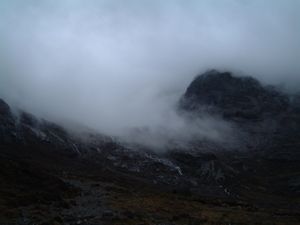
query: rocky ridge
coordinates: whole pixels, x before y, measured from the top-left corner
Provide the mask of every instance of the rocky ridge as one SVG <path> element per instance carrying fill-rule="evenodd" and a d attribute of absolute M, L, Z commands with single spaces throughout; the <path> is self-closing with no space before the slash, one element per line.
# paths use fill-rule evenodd
<path fill-rule="evenodd" d="M 58 214 L 60 207 L 65 207 L 64 214 L 60 216 L 59 223 L 67 224 L 68 216 L 71 224 L 91 217 L 99 224 L 111 217 L 124 218 L 103 203 L 108 200 L 102 196 L 110 193 L 112 186 L 127 185 L 133 189 L 132 184 L 142 190 L 146 187 L 151 190 L 156 189 L 186 196 L 198 196 L 203 199 L 216 198 L 231 202 L 243 201 L 256 207 L 283 207 L 295 212 L 299 207 L 300 181 L 299 152 L 300 142 L 300 118 L 297 97 L 292 98 L 273 87 L 265 87 L 256 80 L 248 77 L 237 77 L 228 72 L 220 72 L 213 70 L 196 77 L 187 89 L 179 104 L 179 110 L 183 117 L 187 113 L 196 117 L 205 111 L 228 120 L 243 134 L 242 149 L 216 149 L 214 143 L 196 143 L 191 150 L 171 149 L 161 153 L 126 146 L 114 138 L 90 131 L 75 135 L 58 125 L 42 119 L 38 119 L 29 113 L 21 112 L 15 115 L 4 101 L 0 100 L 0 158 L 2 167 L 0 177 L 3 181 L 0 190 L 3 201 L 2 205 L 15 205 L 23 213 L 9 212 L 16 218 L 22 219 L 26 213 L 32 215 L 32 211 L 28 210 L 29 205 L 42 201 L 48 204 L 62 204 L 62 206 L 51 206 L 50 212 Z M 18 201 L 24 199 L 20 205 L 11 195 L 18 192 L 21 196 L 24 190 L 40 192 L 41 198 L 32 199 L 30 195 L 18 197 Z M 90 208 L 81 219 L 75 218 L 74 215 L 84 207 Z M 201 151 L 204 146 L 213 146 L 209 152 Z M 92 195 L 98 196 L 99 204 L 92 199 Z M 74 197 L 78 200 L 66 200 L 78 195 L 84 197 Z M 94 206 L 99 210 L 91 210 Z M 263 199 L 255 196 L 265 196 Z"/>

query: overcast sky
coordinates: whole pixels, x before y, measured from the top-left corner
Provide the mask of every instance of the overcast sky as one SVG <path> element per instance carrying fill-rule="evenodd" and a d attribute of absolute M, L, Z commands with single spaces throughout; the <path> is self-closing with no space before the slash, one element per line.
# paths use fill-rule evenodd
<path fill-rule="evenodd" d="M 297 88 L 300 80 L 300 1 L 295 0 L 148 0 L 3 0 L 0 3 L 0 96 L 13 104 L 39 115 L 60 119 L 66 118 L 100 130 L 110 134 L 119 134 L 124 128 L 147 126 L 157 127 L 166 124 L 177 131 L 182 126 L 172 108 L 189 83 L 199 73 L 211 68 L 230 70 L 245 74 L 252 75 L 266 83 L 280 84 Z"/>

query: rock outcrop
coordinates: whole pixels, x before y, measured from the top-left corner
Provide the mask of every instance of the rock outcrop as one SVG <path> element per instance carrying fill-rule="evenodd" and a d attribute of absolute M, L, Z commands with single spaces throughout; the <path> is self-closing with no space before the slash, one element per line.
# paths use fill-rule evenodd
<path fill-rule="evenodd" d="M 215 70 L 211 70 L 196 77 L 188 87 L 184 95 L 181 100 L 180 105 L 183 109 L 193 111 L 201 110 L 206 108 L 213 112 L 218 113 L 229 119 L 241 118 L 248 119 L 261 119 L 279 114 L 288 110 L 289 106 L 289 102 L 288 98 L 273 87 L 263 86 L 256 79 L 249 77 L 237 77 L 228 72 L 219 72 Z"/>

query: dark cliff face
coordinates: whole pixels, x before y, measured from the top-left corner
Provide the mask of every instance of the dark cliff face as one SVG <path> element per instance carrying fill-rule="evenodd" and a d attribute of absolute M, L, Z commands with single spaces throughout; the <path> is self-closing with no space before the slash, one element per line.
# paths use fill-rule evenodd
<path fill-rule="evenodd" d="M 3 143 L 12 142 L 15 135 L 15 121 L 12 113 L 7 103 L 0 99 L 0 143 Z"/>
<path fill-rule="evenodd" d="M 1 98 L 0 100 L 0 114 L 1 116 L 10 114 L 10 109 L 7 103 L 5 103 Z"/>
<path fill-rule="evenodd" d="M 215 70 L 211 70 L 199 76 L 197 76 L 187 89 L 180 103 L 180 107 L 189 111 L 196 111 L 207 107 L 212 112 L 218 113 L 227 118 L 261 119 L 264 117 L 271 116 L 286 111 L 289 106 L 288 98 L 272 87 L 265 87 L 252 77 L 237 77 L 228 72 L 219 72 Z"/>
<path fill-rule="evenodd" d="M 188 87 L 179 104 L 179 108 L 184 112 L 190 112 L 196 116 L 200 116 L 204 112 L 223 117 L 225 120 L 229 121 L 237 127 L 236 133 L 241 133 L 245 134 L 241 140 L 241 148 L 245 150 L 253 149 L 259 152 L 265 152 L 267 158 L 272 157 L 280 160 L 280 155 L 285 155 L 286 158 L 294 158 L 299 159 L 299 155 L 295 149 L 299 147 L 300 131 L 299 95 L 292 96 L 284 93 L 272 86 L 265 86 L 255 79 L 251 77 L 239 77 L 227 72 L 220 72 L 215 70 L 211 70 L 195 78 Z"/>

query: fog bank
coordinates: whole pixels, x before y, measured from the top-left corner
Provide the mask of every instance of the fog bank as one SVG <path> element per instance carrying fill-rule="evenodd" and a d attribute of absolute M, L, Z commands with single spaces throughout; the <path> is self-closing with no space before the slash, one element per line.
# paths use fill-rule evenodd
<path fill-rule="evenodd" d="M 174 112 L 174 107 L 188 85 L 196 75 L 210 68 L 235 71 L 243 74 L 252 75 L 266 83 L 278 84 L 297 89 L 300 79 L 299 73 L 300 69 L 300 1 L 294 0 L 245 1 L 229 0 L 218 1 L 142 0 L 115 1 L 104 0 L 100 1 L 66 0 L 39 1 L 35 0 L 22 1 L 12 0 L 2 0 L 0 4 L 0 96 L 12 104 L 38 115 L 57 121 L 68 120 L 83 124 L 110 135 L 128 136 L 128 130 L 132 128 L 150 129 L 155 137 L 147 136 L 160 143 L 161 132 L 183 140 L 194 135 L 219 140 L 226 131 L 231 129 L 225 122 L 210 118 L 206 118 L 193 124 L 193 128 Z"/>

